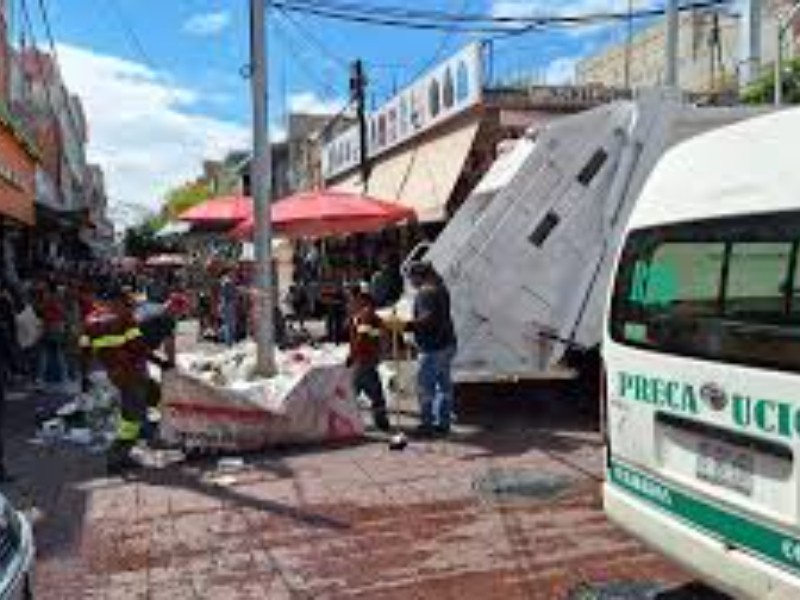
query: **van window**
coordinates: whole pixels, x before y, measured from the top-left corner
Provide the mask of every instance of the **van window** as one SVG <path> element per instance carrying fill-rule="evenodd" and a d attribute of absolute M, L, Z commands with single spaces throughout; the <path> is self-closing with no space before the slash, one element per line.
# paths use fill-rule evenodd
<path fill-rule="evenodd" d="M 619 268 L 612 308 L 611 336 L 617 342 L 668 353 L 783 370 L 800 371 L 800 270 L 797 259 L 800 236 L 800 216 L 790 215 L 726 219 L 636 231 L 629 235 Z"/>

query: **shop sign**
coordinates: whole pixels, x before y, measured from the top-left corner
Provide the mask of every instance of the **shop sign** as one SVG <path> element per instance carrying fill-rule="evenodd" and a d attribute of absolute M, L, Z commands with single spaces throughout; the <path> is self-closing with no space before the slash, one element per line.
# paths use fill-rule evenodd
<path fill-rule="evenodd" d="M 630 91 L 626 89 L 609 87 L 597 84 L 581 86 L 533 86 L 529 88 L 528 93 L 530 101 L 533 106 L 545 108 L 575 108 L 593 106 L 623 99 L 629 99 L 631 95 Z"/>
<path fill-rule="evenodd" d="M 403 90 L 379 109 L 368 116 L 368 155 L 373 158 L 478 104 L 481 100 L 483 84 L 483 72 L 480 45 L 475 42 L 442 63 Z M 323 177 L 328 178 L 352 169 L 361 162 L 359 126 L 353 126 L 326 144 L 323 149 L 322 164 Z"/>

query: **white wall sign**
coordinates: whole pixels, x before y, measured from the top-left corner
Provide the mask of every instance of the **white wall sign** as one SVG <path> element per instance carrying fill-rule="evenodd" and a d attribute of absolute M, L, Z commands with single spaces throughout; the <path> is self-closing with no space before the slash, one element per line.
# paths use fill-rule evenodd
<path fill-rule="evenodd" d="M 371 159 L 481 102 L 483 83 L 483 72 L 480 45 L 474 42 L 407 87 L 367 118 L 368 134 L 368 152 Z M 354 168 L 360 163 L 359 126 L 352 126 L 323 147 L 322 165 L 323 177 L 329 178 Z"/>

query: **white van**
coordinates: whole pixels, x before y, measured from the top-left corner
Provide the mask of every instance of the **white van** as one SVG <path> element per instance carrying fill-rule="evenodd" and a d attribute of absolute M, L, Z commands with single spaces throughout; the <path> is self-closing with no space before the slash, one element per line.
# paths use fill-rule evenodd
<path fill-rule="evenodd" d="M 800 110 L 789 110 L 755 118 L 702 135 L 671 149 L 654 169 L 631 216 L 611 295 L 603 343 L 605 371 L 608 448 L 604 503 L 608 517 L 645 543 L 679 563 L 711 585 L 737 597 L 764 600 L 800 598 Z"/>

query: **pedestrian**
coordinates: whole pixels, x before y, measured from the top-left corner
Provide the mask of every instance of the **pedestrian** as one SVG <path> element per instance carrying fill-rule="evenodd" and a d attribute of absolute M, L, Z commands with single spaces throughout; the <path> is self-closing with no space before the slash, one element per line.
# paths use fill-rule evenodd
<path fill-rule="evenodd" d="M 6 390 L 15 359 L 14 349 L 16 345 L 15 311 L 11 291 L 0 281 L 0 483 L 12 480 L 6 468 L 5 453 L 6 405 Z"/>
<path fill-rule="evenodd" d="M 77 282 L 71 281 L 65 288 L 64 302 L 65 318 L 65 328 L 64 351 L 68 377 L 71 382 L 80 382 L 80 362 L 81 358 L 80 341 L 82 334 L 83 317 L 80 294 Z"/>
<path fill-rule="evenodd" d="M 403 291 L 403 279 L 400 269 L 399 262 L 396 257 L 387 254 L 382 257 L 380 268 L 374 273 L 370 283 L 371 292 L 375 300 L 376 304 L 379 308 L 385 308 L 395 304 L 401 298 Z"/>
<path fill-rule="evenodd" d="M 404 325 L 405 330 L 413 333 L 418 353 L 418 390 L 421 414 L 420 435 L 434 434 L 447 435 L 450 431 L 454 397 L 454 389 L 451 370 L 457 347 L 457 340 L 451 313 L 450 295 L 444 282 L 429 262 L 418 262 L 409 267 L 409 282 L 416 291 L 413 308 L 413 319 Z"/>
<path fill-rule="evenodd" d="M 67 382 L 67 366 L 65 352 L 66 330 L 66 314 L 63 288 L 57 287 L 55 281 L 48 281 L 41 287 L 40 302 L 40 311 L 43 327 L 43 335 L 40 344 L 38 370 L 38 379 L 41 385 L 58 388 Z"/>
<path fill-rule="evenodd" d="M 323 286 L 322 293 L 322 302 L 325 308 L 325 313 L 326 335 L 329 342 L 333 344 L 340 344 L 345 340 L 346 332 L 347 308 L 347 300 L 345 292 L 344 283 L 341 279 L 334 277 Z"/>
<path fill-rule="evenodd" d="M 385 328 L 382 321 L 376 312 L 376 305 L 371 293 L 359 289 L 353 294 L 352 313 L 349 324 L 350 349 L 346 365 L 353 369 L 353 384 L 356 395 L 363 394 L 370 400 L 375 427 L 382 431 L 389 431 L 389 424 L 385 394 L 379 372 Z"/>
<path fill-rule="evenodd" d="M 223 277 L 220 288 L 219 308 L 222 324 L 222 340 L 224 344 L 231 346 L 236 342 L 238 334 L 238 326 L 237 322 L 239 314 L 239 305 L 238 290 L 231 276 L 227 275 Z"/>

